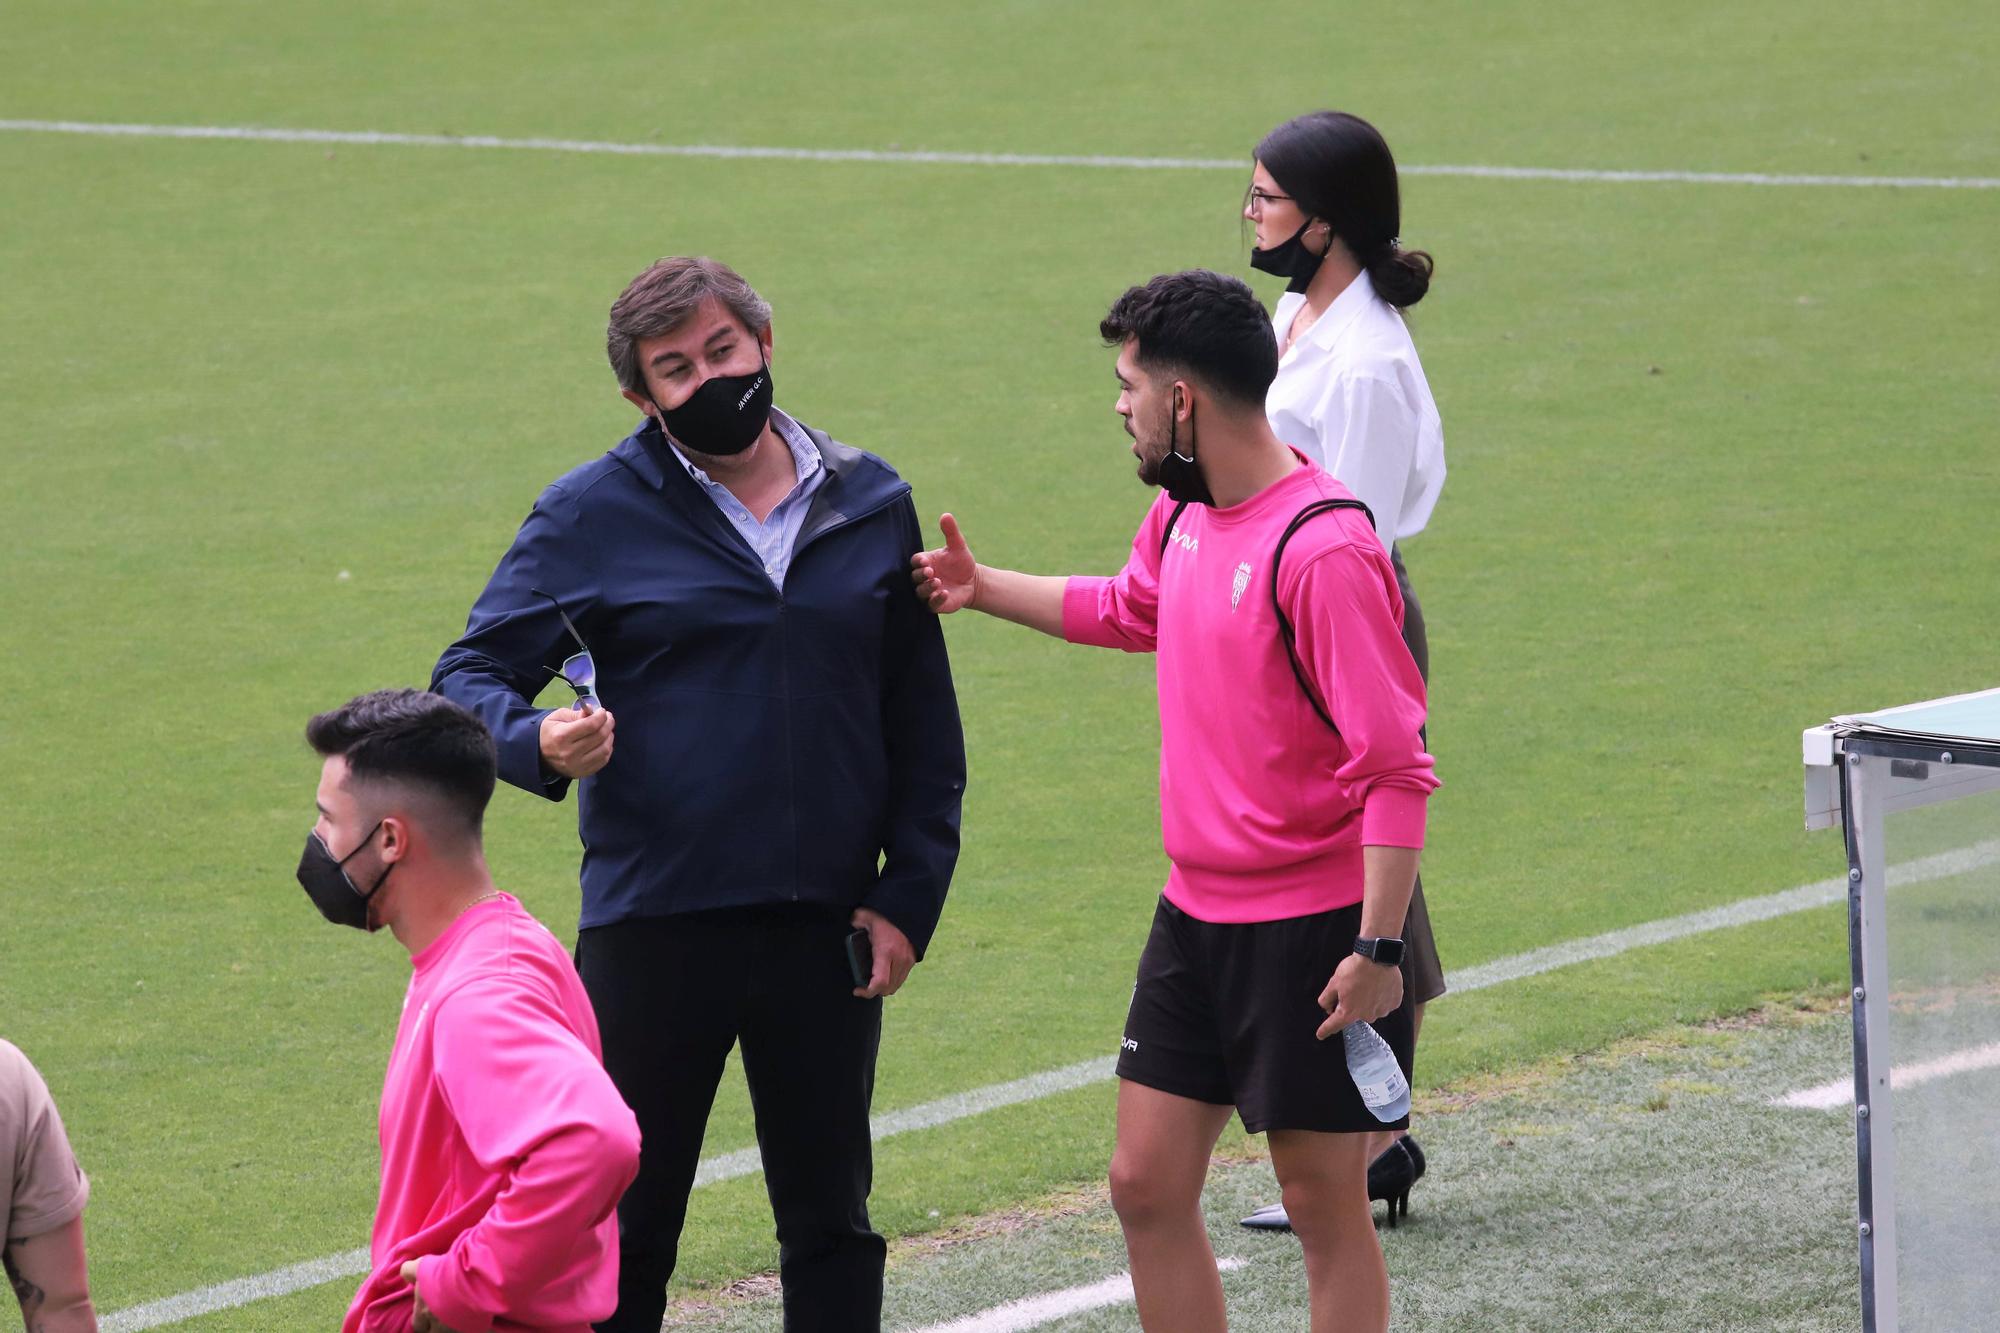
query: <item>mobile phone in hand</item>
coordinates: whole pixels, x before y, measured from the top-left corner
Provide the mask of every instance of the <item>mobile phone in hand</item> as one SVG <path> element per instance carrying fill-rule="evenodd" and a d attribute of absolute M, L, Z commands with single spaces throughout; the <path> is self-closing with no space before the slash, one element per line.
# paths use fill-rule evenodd
<path fill-rule="evenodd" d="M 855 988 L 864 989 L 868 987 L 872 978 L 873 966 L 872 942 L 869 932 L 863 928 L 856 928 L 849 933 L 845 941 L 846 957 Z"/>

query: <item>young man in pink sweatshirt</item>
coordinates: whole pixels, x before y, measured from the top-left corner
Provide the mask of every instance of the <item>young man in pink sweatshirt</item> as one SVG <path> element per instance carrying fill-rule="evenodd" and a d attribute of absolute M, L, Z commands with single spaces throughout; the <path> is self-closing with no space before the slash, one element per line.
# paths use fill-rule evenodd
<path fill-rule="evenodd" d="M 306 738 L 323 759 L 315 823 L 298 869 L 300 883 L 328 921 L 371 931 L 387 927 L 412 956 L 413 972 L 385 1078 L 380 1114 L 381 1188 L 371 1247 L 372 1268 L 342 1323 L 343 1333 L 585 1333 L 617 1303 L 616 1203 L 637 1170 L 637 1123 L 602 1067 L 597 1023 L 572 962 L 552 934 L 493 882 L 483 858 L 480 827 L 496 776 L 495 745 L 481 721 L 440 695 L 385 689 L 311 719 Z"/>
<path fill-rule="evenodd" d="M 1120 1052 L 1117 1143 L 1109 1173 L 1144 1327 L 1177 1333 L 1218 1333 L 1226 1327 L 1223 1294 L 1198 1201 L 1212 1150 L 1233 1108 L 1252 1132 L 1266 1132 L 1288 1212 L 1305 1251 L 1313 1333 L 1387 1329 L 1388 1280 L 1365 1194 L 1368 1133 L 1383 1127 L 1362 1104 L 1335 1034 L 1354 1021 L 1372 1022 L 1410 1075 L 1411 1012 L 1397 963 L 1435 775 L 1418 735 L 1425 719 L 1424 684 L 1399 632 L 1403 608 L 1393 567 L 1366 512 L 1341 484 L 1274 437 L 1264 407 L 1279 358 L 1266 312 L 1240 280 L 1196 271 L 1163 276 L 1123 294 L 1100 325 L 1106 344 L 1117 347 L 1118 404 L 1142 481 L 1164 488 L 1141 524 L 1125 568 L 1113 578 L 1033 576 L 977 564 L 950 514 L 942 518 L 946 546 L 913 557 L 913 581 L 938 614 L 971 607 L 1076 642 L 1156 654 L 1161 730 L 1160 811 L 1170 870 L 1140 967 Z"/>

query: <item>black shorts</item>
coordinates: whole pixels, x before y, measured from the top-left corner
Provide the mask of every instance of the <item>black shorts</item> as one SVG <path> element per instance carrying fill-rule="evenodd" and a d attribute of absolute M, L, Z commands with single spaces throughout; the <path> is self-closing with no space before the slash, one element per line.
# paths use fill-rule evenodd
<path fill-rule="evenodd" d="M 1314 1034 L 1326 1017 L 1317 1001 L 1339 963 L 1351 954 L 1361 918 L 1360 904 L 1316 915 L 1261 923 L 1219 924 L 1197 920 L 1161 898 L 1141 960 L 1117 1067 L 1117 1076 L 1180 1097 L 1237 1108 L 1247 1131 L 1295 1130 L 1357 1132 L 1407 1127 L 1407 1118 L 1380 1122 L 1365 1106 L 1346 1068 L 1344 1044 L 1338 1034 L 1322 1043 Z M 1372 1024 L 1392 1049 L 1407 1079 L 1412 1073 L 1412 997 L 1407 987 L 1400 1008 Z"/>

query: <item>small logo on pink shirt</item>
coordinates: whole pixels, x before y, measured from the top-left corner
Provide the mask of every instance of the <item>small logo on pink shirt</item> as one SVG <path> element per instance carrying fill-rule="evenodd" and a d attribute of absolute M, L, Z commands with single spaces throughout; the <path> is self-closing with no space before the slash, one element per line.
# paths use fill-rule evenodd
<path fill-rule="evenodd" d="M 1252 566 L 1247 562 L 1242 562 L 1235 569 L 1231 597 L 1232 612 L 1235 610 L 1247 588 L 1252 575 Z"/>

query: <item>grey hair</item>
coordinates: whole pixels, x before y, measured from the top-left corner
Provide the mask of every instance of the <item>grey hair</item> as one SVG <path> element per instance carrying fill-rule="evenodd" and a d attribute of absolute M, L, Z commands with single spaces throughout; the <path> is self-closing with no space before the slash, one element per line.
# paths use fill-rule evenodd
<path fill-rule="evenodd" d="M 754 335 L 761 335 L 771 324 L 771 307 L 740 275 L 723 263 L 709 258 L 677 256 L 659 259 L 634 279 L 611 306 L 607 334 L 607 356 L 621 386 L 634 393 L 649 393 L 638 359 L 638 341 L 670 333 L 688 320 L 706 299 L 717 299 Z"/>

